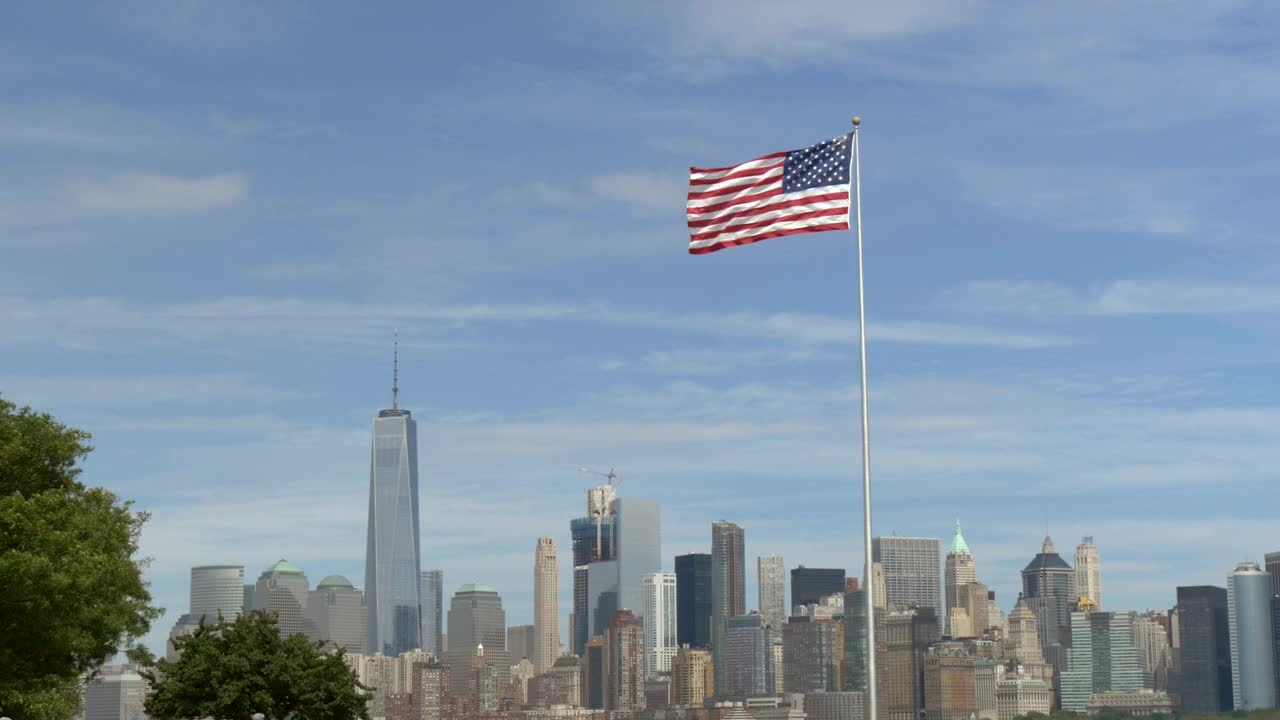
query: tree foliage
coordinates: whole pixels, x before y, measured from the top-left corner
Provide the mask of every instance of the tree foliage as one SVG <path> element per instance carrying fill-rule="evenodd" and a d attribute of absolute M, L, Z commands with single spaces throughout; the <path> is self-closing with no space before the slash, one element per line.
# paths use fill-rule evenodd
<path fill-rule="evenodd" d="M 144 561 L 136 558 L 140 530 L 147 517 L 102 488 L 88 488 L 79 481 L 79 462 L 89 453 L 88 433 L 62 425 L 51 417 L 0 399 L 0 588 L 0 669 L 0 711 L 18 720 L 60 720 L 74 713 L 78 702 L 76 686 L 82 674 L 92 671 L 133 640 L 145 634 L 160 611 L 150 605 L 151 599 L 143 574 Z"/>
<path fill-rule="evenodd" d="M 175 648 L 181 653 L 176 661 L 159 660 L 153 669 L 142 672 L 152 681 L 152 693 L 144 705 L 148 715 L 158 720 L 185 720 L 210 717 L 215 720 L 246 720 L 259 711 L 269 720 L 348 720 L 367 717 L 366 698 L 354 672 L 344 664 L 340 652 L 324 652 L 321 643 L 313 642 L 301 634 L 281 639 L 275 617 L 258 610 L 238 618 L 201 626 L 188 635 L 174 639 Z"/>

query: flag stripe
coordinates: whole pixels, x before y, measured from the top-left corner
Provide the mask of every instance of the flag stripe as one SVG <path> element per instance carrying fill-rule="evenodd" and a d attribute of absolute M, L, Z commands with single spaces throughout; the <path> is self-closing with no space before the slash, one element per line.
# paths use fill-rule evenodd
<path fill-rule="evenodd" d="M 752 186 L 733 194 L 728 194 L 706 199 L 690 199 L 687 203 L 687 211 L 696 213 L 707 212 L 724 208 L 761 198 L 774 196 L 782 194 L 781 183 L 772 182 L 763 188 Z"/>
<path fill-rule="evenodd" d="M 719 178 L 705 179 L 690 179 L 691 192 L 695 186 L 718 186 L 722 184 L 727 184 L 727 181 L 744 177 L 755 176 L 761 175 L 770 172 L 775 168 L 781 169 L 784 164 L 784 160 L 778 160 L 772 164 L 750 168 L 743 170 L 736 170 Z M 702 187 L 703 191 L 708 187 Z"/>
<path fill-rule="evenodd" d="M 844 206 L 818 210 L 810 210 L 809 206 L 805 206 L 806 212 L 790 213 L 785 212 L 767 213 L 772 216 L 753 221 L 734 224 L 728 224 L 701 232 L 691 234 L 691 241 L 695 242 L 737 232 L 762 228 L 795 221 L 836 217 L 840 217 L 847 221 L 848 215 L 848 207 Z"/>
<path fill-rule="evenodd" d="M 718 179 L 738 170 L 768 165 L 777 159 L 786 157 L 787 152 L 779 152 L 763 156 L 741 164 L 733 166 L 714 168 L 700 168 L 690 167 L 691 179 Z"/>
<path fill-rule="evenodd" d="M 849 207 L 849 195 L 847 191 L 829 192 L 829 186 L 814 190 L 779 195 L 748 205 L 738 205 L 732 208 L 701 214 L 689 213 L 688 227 L 692 228 L 704 228 L 735 219 L 758 215 L 776 210 L 805 205 L 813 205 L 817 207 L 825 207 L 828 202 L 839 202 L 842 207 Z"/>
<path fill-rule="evenodd" d="M 782 168 L 778 166 L 776 170 L 765 176 L 744 178 L 739 182 L 730 181 L 727 185 L 708 190 L 697 191 L 691 190 L 688 194 L 689 202 L 711 200 L 734 197 L 752 189 L 775 186 L 781 189 Z"/>
<path fill-rule="evenodd" d="M 710 243 L 700 244 L 690 243 L 689 254 L 705 254 L 713 252 L 729 247 L 754 243 L 763 240 L 796 234 L 811 232 L 818 230 L 846 230 L 850 228 L 847 220 L 838 224 L 819 227 L 805 227 L 790 229 L 782 229 L 753 236 L 722 240 Z"/>

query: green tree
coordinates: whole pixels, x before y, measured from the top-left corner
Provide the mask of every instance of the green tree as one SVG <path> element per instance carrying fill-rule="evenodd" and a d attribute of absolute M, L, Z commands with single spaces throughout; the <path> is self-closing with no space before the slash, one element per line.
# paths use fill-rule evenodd
<path fill-rule="evenodd" d="M 340 652 L 325 653 L 322 643 L 312 642 L 301 634 L 281 639 L 275 618 L 259 610 L 238 618 L 201 626 L 190 634 L 173 640 L 180 654 L 176 661 L 160 660 L 142 674 L 151 680 L 153 691 L 144 705 L 148 715 L 158 720 L 187 720 L 206 717 L 216 720 L 248 720 L 255 713 L 261 713 L 269 720 L 303 719 L 308 720 L 338 720 L 367 719 L 366 698 L 354 672 L 345 665 Z"/>
<path fill-rule="evenodd" d="M 0 588 L 0 713 L 21 720 L 62 720 L 77 711 L 79 678 L 145 634 L 160 611 L 154 607 L 143 574 L 145 562 L 137 557 L 140 530 L 147 517 L 102 488 L 88 488 L 79 481 L 79 462 L 90 452 L 89 433 L 62 425 L 49 416 L 0 398 Z"/>

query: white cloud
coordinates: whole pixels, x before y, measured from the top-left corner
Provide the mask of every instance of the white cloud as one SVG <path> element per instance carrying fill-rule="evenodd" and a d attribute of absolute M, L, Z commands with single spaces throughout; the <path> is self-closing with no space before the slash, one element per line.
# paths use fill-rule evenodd
<path fill-rule="evenodd" d="M 674 176 L 632 172 L 630 173 L 614 173 L 597 176 L 592 181 L 592 189 L 597 195 L 626 204 L 638 209 L 672 213 L 683 207 L 685 198 L 685 187 L 680 178 Z"/>
<path fill-rule="evenodd" d="M 1125 316 L 1175 315 L 1180 316 L 1256 314 L 1272 314 L 1280 312 L 1280 290 L 1272 286 L 1246 283 L 1213 283 L 1189 279 L 1184 281 L 1166 280 L 1118 280 L 1088 291 L 1078 291 L 1060 284 L 1051 283 L 987 281 L 971 283 L 947 293 L 947 305 L 975 312 L 1040 315 Z"/>
<path fill-rule="evenodd" d="M 250 182 L 246 173 L 235 172 L 199 177 L 181 177 L 133 172 L 97 179 L 80 179 L 72 182 L 70 188 L 79 207 L 84 210 L 118 214 L 143 213 L 176 213 L 206 210 L 236 205 L 248 197 Z"/>

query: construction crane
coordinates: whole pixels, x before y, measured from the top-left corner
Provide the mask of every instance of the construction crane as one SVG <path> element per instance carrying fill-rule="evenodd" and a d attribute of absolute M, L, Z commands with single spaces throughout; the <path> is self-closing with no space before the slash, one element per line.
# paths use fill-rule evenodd
<path fill-rule="evenodd" d="M 597 540 L 595 550 L 595 558 L 600 560 L 603 556 L 602 543 L 602 526 L 604 517 L 610 513 L 610 506 L 616 495 L 616 487 L 622 482 L 622 478 L 615 473 L 612 466 L 608 473 L 588 468 L 580 467 L 578 472 L 596 475 L 607 479 L 607 484 L 591 488 L 588 492 L 588 508 L 589 516 L 595 519 Z"/>

